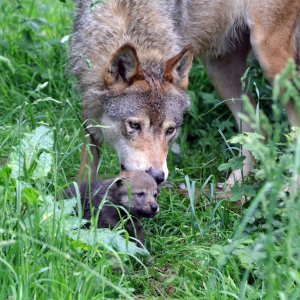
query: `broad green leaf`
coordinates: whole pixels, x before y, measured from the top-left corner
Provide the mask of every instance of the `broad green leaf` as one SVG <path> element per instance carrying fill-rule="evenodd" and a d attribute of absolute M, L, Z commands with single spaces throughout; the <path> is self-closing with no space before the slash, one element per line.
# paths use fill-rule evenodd
<path fill-rule="evenodd" d="M 239 134 L 235 136 L 230 139 L 229 140 L 230 143 L 236 143 L 243 144 L 255 141 L 257 141 L 261 140 L 261 141 L 265 140 L 265 137 L 262 135 L 255 132 L 244 132 L 243 134 Z"/>
<path fill-rule="evenodd" d="M 38 203 L 39 196 L 39 192 L 35 189 L 31 187 L 26 187 L 21 190 L 21 195 L 22 203 L 25 204 L 30 205 Z"/>
<path fill-rule="evenodd" d="M 82 229 L 78 230 L 69 231 L 68 234 L 72 239 L 80 241 L 90 246 L 94 246 L 95 244 L 99 244 L 99 246 L 104 245 L 108 246 L 114 249 L 115 251 L 134 256 L 138 255 L 145 256 L 150 256 L 149 252 L 145 248 L 141 248 L 137 246 L 135 242 L 129 241 L 122 237 L 119 233 L 112 231 L 108 229 L 97 229 L 95 230 Z"/>
<path fill-rule="evenodd" d="M 63 210 L 64 214 L 74 214 L 75 212 L 76 207 L 77 203 L 77 199 L 75 197 L 68 199 L 59 201 L 60 208 Z"/>
<path fill-rule="evenodd" d="M 11 174 L 11 168 L 7 166 L 4 166 L 4 167 L 0 169 L 0 185 L 4 185 L 9 179 Z"/>
<path fill-rule="evenodd" d="M 53 158 L 50 152 L 52 151 L 53 145 L 53 134 L 50 129 L 45 126 L 40 126 L 35 129 L 32 133 L 26 133 L 23 138 L 22 138 L 18 147 L 14 147 L 10 159 L 9 165 L 12 170 L 12 178 L 19 178 L 20 176 L 33 179 L 40 179 L 47 176 L 51 169 L 53 161 Z"/>
<path fill-rule="evenodd" d="M 219 171 L 222 171 L 230 169 L 233 170 L 241 169 L 243 166 L 243 161 L 245 160 L 245 156 L 237 156 L 233 157 L 226 163 L 221 164 L 218 168 Z"/>
<path fill-rule="evenodd" d="M 243 183 L 238 185 L 239 184 L 234 185 L 231 190 L 231 195 L 230 200 L 233 202 L 240 201 L 244 196 L 248 198 L 254 197 L 255 196 L 257 192 L 256 188 L 251 185 L 248 185 Z"/>

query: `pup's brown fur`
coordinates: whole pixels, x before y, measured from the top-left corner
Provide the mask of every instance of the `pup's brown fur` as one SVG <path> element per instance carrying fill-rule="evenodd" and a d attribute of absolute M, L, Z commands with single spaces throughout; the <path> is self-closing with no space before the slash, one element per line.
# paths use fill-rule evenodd
<path fill-rule="evenodd" d="M 239 114 L 242 102 L 238 100 L 242 92 L 240 79 L 246 69 L 246 59 L 251 48 L 270 81 L 284 68 L 289 57 L 300 63 L 300 25 L 299 20 L 300 0 L 169 0 L 108 0 L 94 5 L 88 0 L 79 0 L 72 40 L 70 65 L 73 73 L 77 75 L 83 99 L 83 117 L 87 124 L 109 125 L 109 128 L 90 128 L 93 162 L 89 162 L 87 154 L 83 152 L 81 163 L 81 176 L 86 170 L 86 165 L 90 165 L 94 179 L 96 175 L 99 156 L 93 145 L 100 146 L 103 140 L 110 143 L 117 152 L 121 163 L 126 170 L 151 170 L 159 180 L 167 178 L 166 156 L 169 144 L 175 138 L 181 123 L 183 114 L 188 104 L 184 91 L 187 87 L 192 58 L 192 45 L 196 56 L 202 59 L 217 91 L 223 99 L 237 99 L 226 103 L 240 126 Z M 300 122 L 292 103 L 288 103 L 286 107 L 289 121 L 292 126 L 298 126 Z M 253 160 L 249 152 L 245 152 L 246 158 L 243 175 L 249 174 Z M 234 172 L 228 182 L 241 178 L 240 172 Z M 253 131 L 247 124 L 243 124 L 241 131 Z"/>
<path fill-rule="evenodd" d="M 85 182 L 80 184 L 79 188 L 81 201 L 83 210 L 83 219 L 91 220 L 92 215 L 97 216 L 99 208 L 100 210 L 98 220 L 97 228 L 114 228 L 120 221 L 122 217 L 126 217 L 128 212 L 133 217 L 126 223 L 125 227 L 131 237 L 136 237 L 140 242 L 144 244 L 144 240 L 142 226 L 140 222 L 140 218 L 153 218 L 159 211 L 159 207 L 157 201 L 158 188 L 156 183 L 152 176 L 142 171 L 133 171 L 129 172 L 122 172 L 118 177 L 119 179 L 113 179 L 93 181 L 90 185 Z M 76 190 L 73 185 L 65 190 L 66 196 L 76 196 Z M 107 202 L 102 203 L 105 199 Z M 125 210 L 119 207 L 125 208 Z"/>

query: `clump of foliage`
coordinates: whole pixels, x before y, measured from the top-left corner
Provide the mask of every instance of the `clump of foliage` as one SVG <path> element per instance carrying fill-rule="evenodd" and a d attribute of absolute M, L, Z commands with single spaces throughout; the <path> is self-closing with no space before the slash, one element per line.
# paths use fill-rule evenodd
<path fill-rule="evenodd" d="M 242 217 L 235 225 L 235 229 L 227 244 L 211 246 L 211 252 L 215 257 L 221 270 L 229 264 L 236 264 L 236 269 L 242 278 L 237 297 L 241 299 L 249 295 L 253 281 L 260 289 L 260 295 L 269 299 L 297 299 L 300 293 L 299 282 L 300 261 L 298 257 L 300 225 L 299 221 L 300 197 L 300 133 L 299 128 L 292 128 L 287 134 L 285 124 L 281 121 L 283 117 L 283 111 L 279 99 L 284 99 L 283 103 L 289 101 L 295 101 L 298 113 L 300 113 L 299 105 L 300 97 L 300 81 L 294 64 L 290 62 L 284 72 L 275 78 L 272 107 L 273 122 L 271 123 L 262 111 L 254 109 L 247 97 L 242 97 L 248 114 L 243 116 L 243 121 L 251 123 L 255 132 L 240 134 L 230 139 L 230 143 L 239 144 L 246 150 L 250 150 L 257 163 L 252 178 L 240 184 L 236 184 L 232 190 L 231 200 L 235 201 L 245 197 L 247 201 Z M 232 160 L 224 166 L 234 169 L 236 163 Z"/>

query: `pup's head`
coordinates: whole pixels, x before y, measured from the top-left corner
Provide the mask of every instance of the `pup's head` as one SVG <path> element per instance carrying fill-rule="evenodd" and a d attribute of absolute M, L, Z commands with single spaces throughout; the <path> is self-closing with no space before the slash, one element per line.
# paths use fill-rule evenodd
<path fill-rule="evenodd" d="M 113 55 L 108 65 L 104 78 L 107 90 L 103 92 L 91 92 L 88 96 L 93 99 L 90 103 L 97 103 L 86 109 L 87 118 L 95 120 L 100 124 L 106 126 L 101 129 L 103 138 L 116 150 L 123 170 L 140 170 L 145 171 L 152 175 L 158 183 L 166 180 L 168 173 L 166 160 L 169 146 L 177 136 L 183 119 L 183 115 L 188 106 L 189 101 L 185 92 L 188 82 L 188 75 L 192 62 L 192 50 L 191 46 L 186 47 L 174 57 L 164 62 L 148 62 L 141 64 L 139 60 L 135 49 L 132 45 L 126 44 Z M 101 105 L 94 101 L 96 97 L 100 101 Z"/>
<path fill-rule="evenodd" d="M 157 184 L 153 177 L 146 173 L 142 171 L 132 171 L 128 172 L 122 172 L 119 177 L 121 178 L 115 183 L 114 192 L 114 197 L 118 204 L 122 205 L 124 207 L 133 215 L 137 217 L 142 217 L 151 218 L 159 212 L 159 207 L 157 202 L 158 188 Z"/>

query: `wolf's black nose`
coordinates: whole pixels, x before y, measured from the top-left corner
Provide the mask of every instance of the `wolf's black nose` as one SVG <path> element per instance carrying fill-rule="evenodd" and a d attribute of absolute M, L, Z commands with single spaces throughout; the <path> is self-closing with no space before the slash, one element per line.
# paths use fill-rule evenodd
<path fill-rule="evenodd" d="M 164 172 L 157 169 L 151 168 L 146 172 L 148 173 L 154 178 L 157 183 L 158 184 L 159 184 L 164 181 L 164 180 L 165 179 Z"/>
<path fill-rule="evenodd" d="M 150 205 L 152 212 L 156 212 L 158 208 L 158 205 L 156 204 L 150 204 Z"/>

